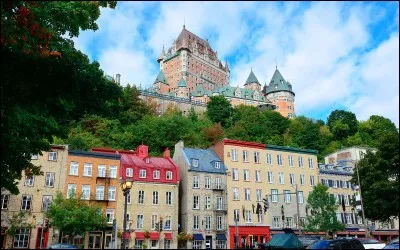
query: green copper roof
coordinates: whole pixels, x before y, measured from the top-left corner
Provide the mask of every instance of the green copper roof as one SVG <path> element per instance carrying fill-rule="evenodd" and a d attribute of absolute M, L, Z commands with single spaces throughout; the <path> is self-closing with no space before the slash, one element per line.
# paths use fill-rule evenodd
<path fill-rule="evenodd" d="M 227 86 L 223 86 L 217 87 L 216 85 L 212 93 L 218 93 L 226 97 L 235 97 L 243 99 L 257 101 L 261 101 L 265 102 L 266 101 L 263 96 L 261 92 L 262 91 L 257 91 L 258 96 L 257 97 L 259 98 L 254 98 L 256 97 L 255 93 L 256 91 L 248 89 L 235 87 Z M 206 94 L 210 96 L 212 94 L 210 90 L 206 90 L 204 89 L 202 84 L 198 84 L 198 85 L 195 90 L 191 92 L 192 96 L 202 96 Z M 237 96 L 236 94 L 236 90 L 238 94 Z"/>
<path fill-rule="evenodd" d="M 180 81 L 178 83 L 178 87 L 187 87 L 187 85 L 184 79 L 183 80 L 183 76 Z"/>
<path fill-rule="evenodd" d="M 246 81 L 245 85 L 252 83 L 256 83 L 260 85 L 261 85 L 258 80 L 254 74 L 252 70 L 251 71 Z"/>
<path fill-rule="evenodd" d="M 286 91 L 291 92 L 294 96 L 294 92 L 292 90 L 292 86 L 289 82 L 285 80 L 281 74 L 278 69 L 276 69 L 271 80 L 269 84 L 266 88 L 266 94 L 273 93 L 273 92 Z"/>
<path fill-rule="evenodd" d="M 318 150 L 308 149 L 297 148 L 286 146 L 280 146 L 276 145 L 266 144 L 266 149 L 281 151 L 291 152 L 300 153 L 316 155 L 318 154 Z"/>
<path fill-rule="evenodd" d="M 154 82 L 154 83 L 159 82 L 161 82 L 168 85 L 167 80 L 163 72 L 163 71 L 160 70 L 160 71 L 157 77 Z"/>

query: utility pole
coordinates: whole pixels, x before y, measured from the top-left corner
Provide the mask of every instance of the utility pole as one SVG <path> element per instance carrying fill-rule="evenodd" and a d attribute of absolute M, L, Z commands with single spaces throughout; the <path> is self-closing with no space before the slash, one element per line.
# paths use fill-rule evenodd
<path fill-rule="evenodd" d="M 361 189 L 361 185 L 360 181 L 358 168 L 357 163 L 358 163 L 356 159 L 355 163 L 355 167 L 357 172 L 358 183 L 360 195 L 360 200 L 362 212 L 362 218 L 364 223 L 365 231 L 365 237 L 368 238 L 368 229 L 367 222 L 365 218 L 364 208 L 363 205 Z"/>
<path fill-rule="evenodd" d="M 299 237 L 302 233 L 301 231 L 300 216 L 299 202 L 298 191 L 298 186 L 299 185 L 295 184 L 296 199 L 297 211 L 297 222 L 299 233 Z"/>

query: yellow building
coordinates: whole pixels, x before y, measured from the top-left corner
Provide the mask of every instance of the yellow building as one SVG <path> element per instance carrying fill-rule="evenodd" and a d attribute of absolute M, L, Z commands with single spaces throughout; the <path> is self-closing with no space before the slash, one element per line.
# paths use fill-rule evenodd
<path fill-rule="evenodd" d="M 308 195 L 316 184 L 318 180 L 317 150 L 302 149 L 225 139 L 213 147 L 218 156 L 222 159 L 227 169 L 227 190 L 229 235 L 228 239 L 230 248 L 234 248 L 236 240 L 234 236 L 236 232 L 234 218 L 238 220 L 239 247 L 256 245 L 269 240 L 270 234 L 285 227 L 298 228 L 297 221 L 297 211 L 295 191 L 295 187 L 297 183 L 299 198 L 300 220 L 304 220 L 306 215 L 305 210 L 305 203 Z M 268 196 L 269 207 L 266 213 L 256 213 L 260 206 L 263 208 L 263 199 Z M 281 220 L 284 215 L 284 221 Z"/>

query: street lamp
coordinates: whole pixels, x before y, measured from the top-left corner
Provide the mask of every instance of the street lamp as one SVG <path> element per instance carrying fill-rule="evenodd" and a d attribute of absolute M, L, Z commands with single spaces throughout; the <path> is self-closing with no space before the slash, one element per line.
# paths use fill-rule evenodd
<path fill-rule="evenodd" d="M 122 180 L 120 184 L 123 192 L 125 202 L 124 203 L 124 210 L 123 229 L 123 235 L 122 239 L 121 248 L 124 249 L 126 248 L 125 243 L 126 245 L 126 239 L 127 229 L 127 219 L 126 221 L 127 215 L 127 196 L 130 191 L 132 187 L 132 181 L 128 180 Z"/>

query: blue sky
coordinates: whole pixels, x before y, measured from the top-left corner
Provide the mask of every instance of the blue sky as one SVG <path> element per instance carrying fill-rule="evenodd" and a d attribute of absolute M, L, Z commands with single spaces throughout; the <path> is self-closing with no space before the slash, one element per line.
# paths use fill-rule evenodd
<path fill-rule="evenodd" d="M 112 75 L 120 73 L 122 85 L 133 84 L 149 87 L 157 76 L 159 66 L 155 59 L 160 55 L 163 44 L 169 48 L 180 33 L 184 21 L 188 30 L 203 38 L 208 40 L 222 62 L 228 61 L 231 72 L 231 86 L 243 86 L 251 68 L 261 83 L 269 82 L 275 69 L 275 61 L 284 78 L 290 81 L 296 94 L 295 102 L 296 114 L 323 120 L 335 109 L 344 109 L 354 112 L 359 120 L 366 120 L 375 113 L 391 119 L 399 128 L 399 2 L 118 2 L 116 9 L 102 9 L 97 31 L 82 31 L 78 38 L 74 38 L 75 46 L 89 56 L 90 60 L 97 60 L 106 73 Z"/>

